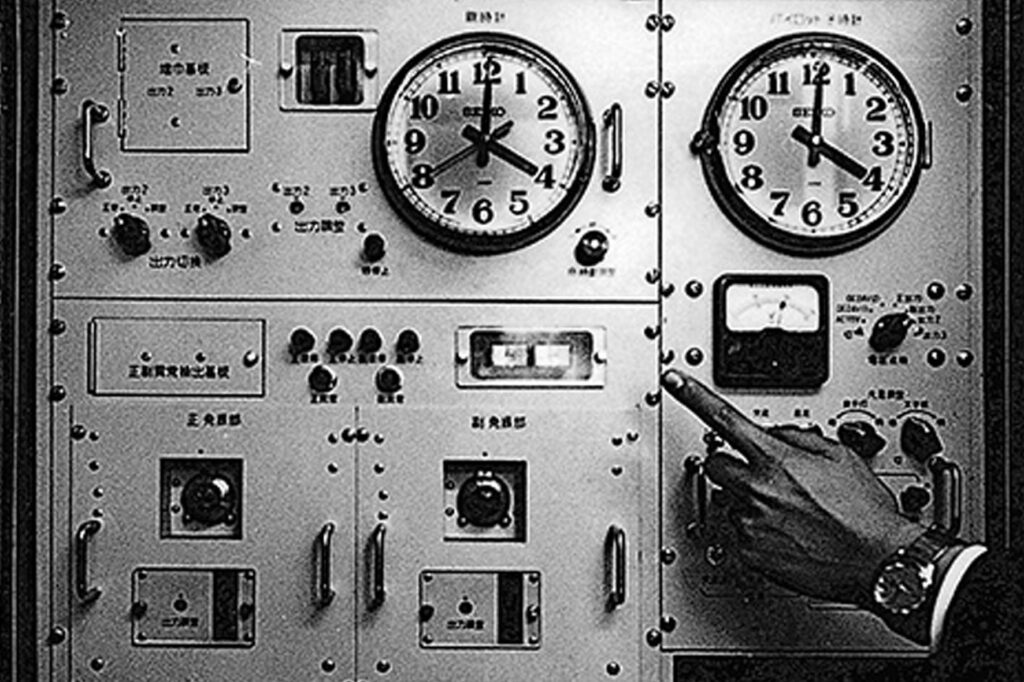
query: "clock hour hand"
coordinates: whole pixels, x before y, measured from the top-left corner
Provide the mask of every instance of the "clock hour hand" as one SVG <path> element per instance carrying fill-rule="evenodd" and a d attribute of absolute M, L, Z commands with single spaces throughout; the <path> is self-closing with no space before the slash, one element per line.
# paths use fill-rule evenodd
<path fill-rule="evenodd" d="M 463 160 L 479 152 L 480 144 L 477 139 L 482 138 L 482 134 L 470 125 L 466 125 L 461 134 L 468 139 L 473 140 L 473 144 L 454 153 L 437 164 L 433 167 L 432 174 L 436 176 L 446 171 Z M 504 123 L 494 130 L 491 135 L 492 139 L 499 139 L 506 136 L 513 125 L 513 121 L 509 120 Z"/>
<path fill-rule="evenodd" d="M 486 145 L 490 152 L 532 177 L 540 170 L 538 166 L 497 140 L 506 135 L 513 121 L 507 121 L 506 123 L 498 127 L 488 139 L 481 132 L 468 125 L 463 128 L 462 135 L 474 143 Z"/>
<path fill-rule="evenodd" d="M 802 126 L 796 126 L 791 135 L 794 140 L 806 146 L 808 150 L 815 151 L 841 169 L 850 174 L 859 180 L 865 178 L 869 169 L 838 148 L 823 140 L 819 135 L 815 135 Z"/>

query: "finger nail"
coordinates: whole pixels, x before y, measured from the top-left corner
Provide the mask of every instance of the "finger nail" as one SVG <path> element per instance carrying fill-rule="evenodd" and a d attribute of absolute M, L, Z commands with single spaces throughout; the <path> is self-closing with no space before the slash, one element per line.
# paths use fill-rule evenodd
<path fill-rule="evenodd" d="M 685 385 L 685 378 L 676 370 L 666 370 L 662 375 L 662 383 L 668 390 L 677 390 L 682 389 Z"/>

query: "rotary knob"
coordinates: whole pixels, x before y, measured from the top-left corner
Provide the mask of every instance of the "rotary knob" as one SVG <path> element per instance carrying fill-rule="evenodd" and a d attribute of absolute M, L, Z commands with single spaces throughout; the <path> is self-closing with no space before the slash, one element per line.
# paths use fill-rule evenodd
<path fill-rule="evenodd" d="M 509 515 L 511 503 L 511 491 L 506 483 L 489 471 L 480 471 L 463 483 L 459 490 L 456 502 L 460 521 L 479 527 L 486 528 L 492 527 L 500 523 L 504 525 L 511 522 Z"/>
<path fill-rule="evenodd" d="M 182 492 L 181 498 L 184 523 L 194 522 L 208 525 L 233 522 L 237 495 L 233 484 L 224 476 L 201 473 L 188 480 Z"/>
<path fill-rule="evenodd" d="M 133 258 L 143 255 L 151 249 L 152 245 L 150 237 L 150 232 L 147 222 L 141 218 L 127 213 L 122 213 L 115 218 L 111 235 L 114 241 L 126 256 Z"/>
<path fill-rule="evenodd" d="M 865 459 L 870 459 L 876 456 L 886 445 L 886 441 L 877 432 L 873 425 L 868 422 L 859 420 L 841 423 L 837 430 L 837 437 L 841 443 L 852 450 L 859 456 Z"/>
<path fill-rule="evenodd" d="M 375 379 L 375 383 L 378 390 L 383 393 L 391 394 L 399 392 L 402 389 L 403 379 L 401 372 L 396 368 L 389 366 L 383 366 L 377 373 Z"/>
<path fill-rule="evenodd" d="M 586 267 L 594 266 L 602 261 L 605 257 L 609 249 L 609 243 L 607 235 L 603 232 L 598 230 L 592 230 L 585 233 L 580 239 L 575 249 L 575 257 L 578 263 Z"/>
<path fill-rule="evenodd" d="M 386 254 L 386 242 L 384 238 L 381 234 L 375 232 L 371 232 L 364 237 L 362 251 L 362 256 L 364 260 L 371 263 L 378 262 L 384 258 Z"/>
<path fill-rule="evenodd" d="M 884 315 L 875 322 L 869 340 L 869 345 L 875 352 L 882 353 L 892 352 L 900 346 L 905 340 L 909 330 L 912 325 L 912 320 L 909 314 L 905 312 L 897 312 Z"/>
<path fill-rule="evenodd" d="M 923 463 L 943 450 L 943 446 L 934 426 L 929 422 L 919 417 L 911 416 L 904 421 L 901 431 L 900 442 L 903 452 L 919 462 Z"/>
<path fill-rule="evenodd" d="M 226 221 L 216 216 L 209 214 L 205 214 L 198 219 L 196 231 L 196 241 L 201 249 L 209 259 L 216 260 L 228 254 L 231 249 L 231 231 Z"/>

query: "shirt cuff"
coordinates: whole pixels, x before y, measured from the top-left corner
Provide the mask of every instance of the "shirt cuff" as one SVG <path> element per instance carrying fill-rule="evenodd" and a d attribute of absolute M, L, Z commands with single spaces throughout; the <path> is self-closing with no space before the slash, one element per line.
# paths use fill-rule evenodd
<path fill-rule="evenodd" d="M 933 653 L 938 649 L 941 638 L 945 617 L 961 581 L 967 571 L 974 561 L 986 552 L 986 548 L 981 545 L 971 545 L 961 550 L 953 560 L 942 579 L 940 584 L 932 614 L 930 631 L 931 637 L 931 649 Z"/>

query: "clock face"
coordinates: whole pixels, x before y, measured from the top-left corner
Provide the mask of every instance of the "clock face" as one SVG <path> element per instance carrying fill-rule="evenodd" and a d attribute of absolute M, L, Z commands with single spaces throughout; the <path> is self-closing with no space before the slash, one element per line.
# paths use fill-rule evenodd
<path fill-rule="evenodd" d="M 378 178 L 392 205 L 419 234 L 444 247 L 462 253 L 489 254 L 505 252 L 526 246 L 550 233 L 569 213 L 585 191 L 594 163 L 595 130 L 587 105 L 574 79 L 551 55 L 527 41 L 496 33 L 469 33 L 442 41 L 416 55 L 396 74 L 385 93 L 374 124 L 373 151 Z"/>
<path fill-rule="evenodd" d="M 919 106 L 906 80 L 884 56 L 861 42 L 833 34 L 812 33 L 789 36 L 767 43 L 744 57 L 723 79 L 713 97 L 692 147 L 700 156 L 706 180 L 719 205 L 734 223 L 753 237 L 783 252 L 809 256 L 829 255 L 859 245 L 877 235 L 895 219 L 909 201 L 927 158 L 925 128 Z"/>

